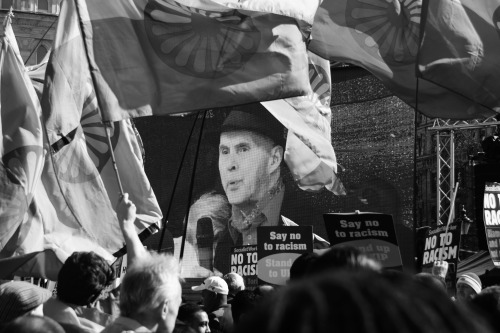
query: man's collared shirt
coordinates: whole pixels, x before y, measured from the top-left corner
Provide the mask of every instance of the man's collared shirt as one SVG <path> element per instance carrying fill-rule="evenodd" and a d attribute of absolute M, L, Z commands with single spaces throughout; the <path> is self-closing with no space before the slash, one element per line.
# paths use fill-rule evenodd
<path fill-rule="evenodd" d="M 283 189 L 276 194 L 262 210 L 261 214 L 255 218 L 258 219 L 257 223 L 252 223 L 251 227 L 240 232 L 233 225 L 233 221 L 242 221 L 246 218 L 239 209 L 234 206 L 232 208 L 232 215 L 228 225 L 229 232 L 234 242 L 236 245 L 241 234 L 242 245 L 252 245 L 257 244 L 257 227 L 262 226 L 276 226 L 281 224 L 280 215 L 281 207 L 284 196 L 284 189 Z"/>

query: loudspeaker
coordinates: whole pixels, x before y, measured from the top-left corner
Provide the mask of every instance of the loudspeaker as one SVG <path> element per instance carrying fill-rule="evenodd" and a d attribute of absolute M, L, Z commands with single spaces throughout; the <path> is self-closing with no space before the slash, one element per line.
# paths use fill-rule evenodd
<path fill-rule="evenodd" d="M 479 164 L 474 166 L 475 208 L 475 222 L 477 229 L 478 246 L 480 250 L 488 251 L 483 216 L 483 204 L 485 185 L 486 182 L 500 182 L 500 164 L 496 163 L 488 163 L 484 164 Z"/>

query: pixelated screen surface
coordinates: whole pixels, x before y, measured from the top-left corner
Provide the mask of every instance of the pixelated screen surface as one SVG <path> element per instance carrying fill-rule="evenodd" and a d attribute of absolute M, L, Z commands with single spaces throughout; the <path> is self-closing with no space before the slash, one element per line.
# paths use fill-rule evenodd
<path fill-rule="evenodd" d="M 400 100 L 392 96 L 371 76 L 362 75 L 354 78 L 344 78 L 333 84 L 332 109 L 332 141 L 339 165 L 339 176 L 348 191 L 346 196 L 336 196 L 325 189 L 318 192 L 306 192 L 298 188 L 284 162 L 279 169 L 281 182 L 270 176 L 265 149 L 258 146 L 266 143 L 253 138 L 249 131 L 221 133 L 221 126 L 230 113 L 230 109 L 209 110 L 183 116 L 137 118 L 135 122 L 143 140 L 146 153 L 145 168 L 164 215 L 168 220 L 165 229 L 147 239 L 144 244 L 154 250 L 173 252 L 178 257 L 182 251 L 183 276 L 188 277 L 204 277 L 214 272 L 227 273 L 230 249 L 234 245 L 257 244 L 256 236 L 250 230 L 252 225 L 272 225 L 282 215 L 300 225 L 312 225 L 314 234 L 327 239 L 323 217 L 323 213 L 360 211 L 387 213 L 393 216 L 404 265 L 411 267 L 413 258 L 413 219 L 414 111 Z M 236 176 L 229 176 L 231 167 L 243 170 Z M 258 203 L 258 211 L 247 207 L 255 207 L 251 203 Z M 186 242 L 181 245 L 184 232 Z M 186 215 L 188 224 L 184 230 Z"/>

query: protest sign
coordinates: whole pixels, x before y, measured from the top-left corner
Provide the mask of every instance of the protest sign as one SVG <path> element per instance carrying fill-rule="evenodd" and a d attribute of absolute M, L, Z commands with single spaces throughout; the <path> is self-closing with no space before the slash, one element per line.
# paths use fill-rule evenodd
<path fill-rule="evenodd" d="M 446 226 L 443 225 L 429 230 L 426 236 L 423 257 L 423 266 L 432 265 L 435 260 L 445 260 L 452 263 L 458 259 L 458 254 L 460 239 L 460 227 L 455 223 L 450 225 L 446 233 Z"/>
<path fill-rule="evenodd" d="M 313 237 L 312 226 L 275 226 L 273 227 L 259 227 L 257 230 L 257 236 L 259 241 L 257 246 L 258 260 L 258 278 L 263 283 L 278 285 L 285 285 L 290 275 L 290 268 L 296 258 L 306 252 L 312 252 L 313 248 Z"/>
<path fill-rule="evenodd" d="M 499 251 L 500 233 L 500 183 L 494 182 L 485 182 L 485 188 L 483 204 L 483 213 L 487 243 L 490 255 L 496 267 L 500 267 L 500 255 Z"/>
<path fill-rule="evenodd" d="M 367 256 L 380 262 L 384 268 L 402 269 L 402 261 L 394 226 L 392 216 L 387 214 L 373 213 L 332 213 L 330 214 L 324 214 L 325 224 L 330 242 L 333 246 L 346 245 L 354 247 L 365 253 Z"/>
<path fill-rule="evenodd" d="M 246 288 L 252 289 L 258 285 L 257 270 L 257 261 L 258 257 L 257 252 L 257 246 L 240 246 L 232 248 L 231 259 L 230 271 L 238 274 L 243 277 L 245 284 Z"/>
<path fill-rule="evenodd" d="M 425 272 L 431 273 L 435 261 L 443 260 L 448 262 L 448 272 L 446 276 L 446 282 L 448 290 L 454 290 L 456 282 L 456 272 L 458 265 L 458 257 L 460 245 L 461 229 L 461 219 L 457 219 L 447 227 L 443 225 L 430 229 L 426 232 L 424 250 L 422 257 L 422 271 Z"/>

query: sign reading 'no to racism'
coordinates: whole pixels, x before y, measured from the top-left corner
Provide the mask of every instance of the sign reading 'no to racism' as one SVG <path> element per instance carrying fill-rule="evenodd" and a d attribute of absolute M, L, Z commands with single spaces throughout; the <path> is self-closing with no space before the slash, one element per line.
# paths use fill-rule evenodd
<path fill-rule="evenodd" d="M 499 251 L 500 239 L 500 183 L 492 182 L 486 182 L 483 203 L 483 218 L 485 226 L 486 237 L 490 255 L 496 267 L 500 267 L 500 255 Z"/>

